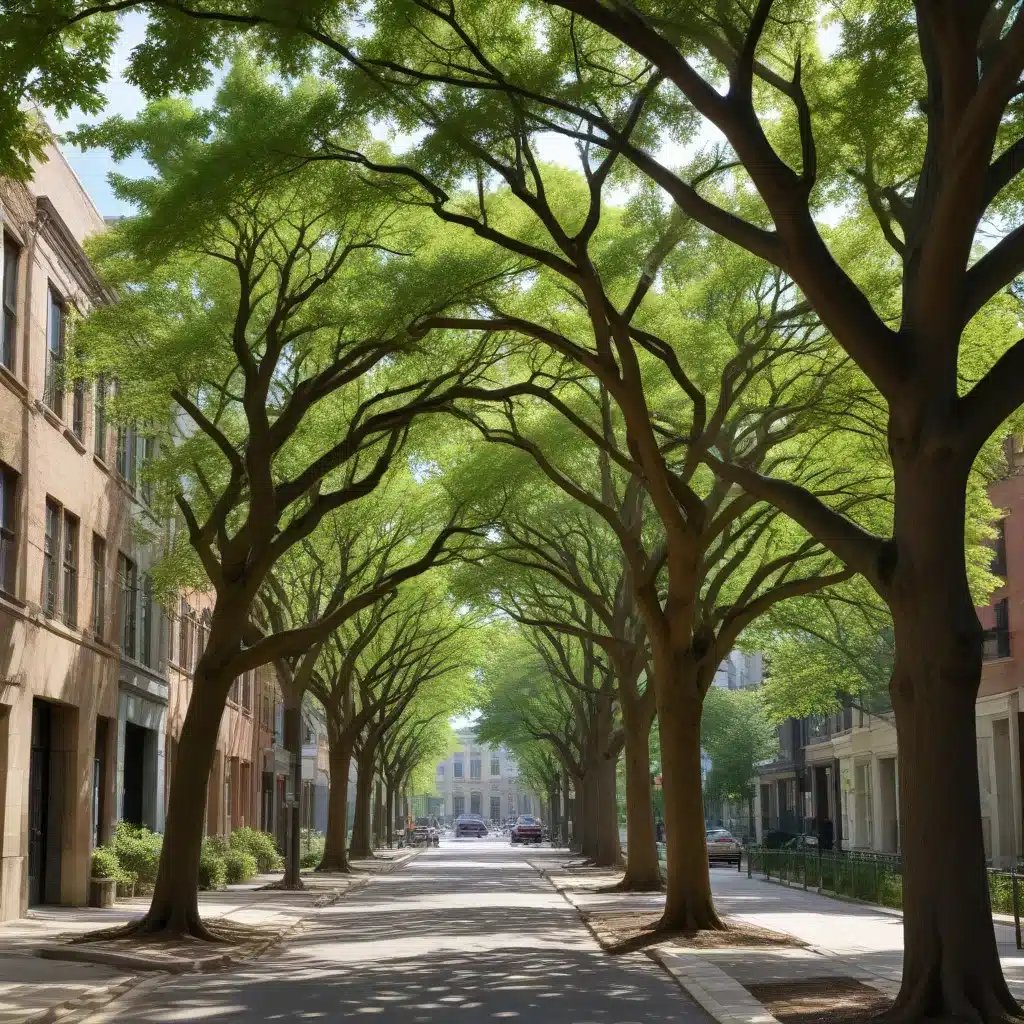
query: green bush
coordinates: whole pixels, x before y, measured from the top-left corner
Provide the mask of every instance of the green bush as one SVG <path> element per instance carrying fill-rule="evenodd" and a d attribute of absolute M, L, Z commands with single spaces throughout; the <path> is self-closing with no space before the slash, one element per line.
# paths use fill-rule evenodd
<path fill-rule="evenodd" d="M 121 821 L 115 829 L 111 845 L 122 871 L 127 872 L 140 884 L 149 885 L 155 883 L 162 844 L 162 836 L 144 827 Z"/>
<path fill-rule="evenodd" d="M 130 884 L 136 882 L 134 876 L 123 868 L 118 859 L 116 852 L 109 844 L 95 848 L 92 853 L 91 864 L 91 877 L 96 878 L 114 879 L 121 883 Z"/>
<path fill-rule="evenodd" d="M 257 861 L 253 855 L 243 850 L 230 848 L 224 860 L 226 872 L 226 880 L 228 884 L 237 884 L 246 882 L 257 874 Z"/>
<path fill-rule="evenodd" d="M 259 873 L 266 873 L 280 870 L 283 866 L 283 859 L 278 851 L 274 837 L 271 834 L 247 827 L 234 830 L 231 834 L 229 841 L 230 848 L 250 854 L 254 859 Z"/>
<path fill-rule="evenodd" d="M 218 835 L 209 835 L 202 840 L 206 846 L 222 859 L 226 857 L 230 848 L 229 837 Z"/>
<path fill-rule="evenodd" d="M 208 837 L 203 840 L 199 864 L 199 883 L 198 887 L 200 891 L 224 888 L 227 882 L 227 869 L 225 858 L 222 854 L 223 843 L 218 841 L 220 837 Z"/>
<path fill-rule="evenodd" d="M 300 846 L 301 850 L 300 867 L 307 868 L 316 868 L 320 863 L 324 854 L 325 844 L 325 837 L 314 830 L 302 829 L 300 835 Z"/>

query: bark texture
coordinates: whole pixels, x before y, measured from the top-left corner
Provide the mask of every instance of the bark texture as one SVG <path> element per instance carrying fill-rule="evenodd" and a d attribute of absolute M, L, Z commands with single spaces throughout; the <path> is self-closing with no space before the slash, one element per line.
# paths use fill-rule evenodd
<path fill-rule="evenodd" d="M 896 458 L 898 502 L 895 534 L 899 558 L 892 576 L 892 600 L 897 656 L 890 688 L 898 733 L 899 790 L 903 837 L 904 981 L 890 1016 L 900 1020 L 942 1018 L 989 1021 L 1022 1016 L 1003 978 L 992 922 L 981 821 L 975 707 L 980 682 L 982 631 L 970 597 L 963 554 L 966 467 L 959 475 L 949 459 L 939 453 L 929 462 L 908 466 Z"/>
<path fill-rule="evenodd" d="M 705 832 L 700 757 L 700 725 L 702 702 L 689 695 L 697 691 L 696 684 L 687 685 L 681 671 L 678 676 L 670 676 L 663 686 L 660 674 L 656 684 L 657 706 L 662 742 L 662 765 L 666 842 L 666 900 L 661 928 L 692 931 L 723 929 L 712 900 Z"/>
<path fill-rule="evenodd" d="M 287 846 L 285 853 L 285 869 L 282 887 L 292 889 L 303 889 L 300 872 L 301 862 L 301 803 L 303 787 L 302 782 L 302 735 L 301 714 L 302 694 L 285 694 L 284 718 L 283 723 L 284 743 L 289 755 L 292 801 L 286 811 L 288 815 Z"/>
<path fill-rule="evenodd" d="M 357 756 L 357 776 L 352 839 L 348 855 L 353 859 L 365 859 L 372 856 L 371 838 L 372 830 L 372 811 L 373 781 L 375 761 L 375 747 L 365 743 Z"/>
<path fill-rule="evenodd" d="M 625 723 L 625 763 L 627 847 L 626 870 L 621 886 L 624 890 L 641 891 L 658 890 L 663 886 L 657 848 L 653 810 L 649 747 L 650 723 L 625 721 Z"/>
<path fill-rule="evenodd" d="M 328 798 L 328 822 L 324 853 L 317 870 L 325 872 L 351 872 L 347 849 L 348 815 L 348 779 L 352 753 L 351 746 L 341 738 L 331 735 L 329 750 L 330 782 Z"/>

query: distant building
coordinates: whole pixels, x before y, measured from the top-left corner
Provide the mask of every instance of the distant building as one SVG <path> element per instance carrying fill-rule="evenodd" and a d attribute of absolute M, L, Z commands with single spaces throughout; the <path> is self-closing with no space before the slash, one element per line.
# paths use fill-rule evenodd
<path fill-rule="evenodd" d="M 427 797 L 427 813 L 442 818 L 452 818 L 464 813 L 478 814 L 487 820 L 501 821 L 519 814 L 541 814 L 541 802 L 537 795 L 521 784 L 514 758 L 504 747 L 493 747 L 478 742 L 474 730 L 466 729 L 457 732 L 458 748 L 446 760 L 438 763 L 435 769 L 434 795 Z"/>

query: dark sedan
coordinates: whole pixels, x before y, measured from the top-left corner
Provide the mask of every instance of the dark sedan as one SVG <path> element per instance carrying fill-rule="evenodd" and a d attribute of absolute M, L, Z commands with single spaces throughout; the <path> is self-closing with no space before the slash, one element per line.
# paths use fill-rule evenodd
<path fill-rule="evenodd" d="M 518 818 L 511 831 L 511 845 L 531 843 L 540 844 L 542 840 L 542 828 L 540 822 L 532 816 L 524 815 Z"/>
<path fill-rule="evenodd" d="M 463 815 L 458 818 L 455 825 L 455 838 L 472 837 L 485 837 L 489 834 L 486 825 L 481 817 L 470 815 Z"/>

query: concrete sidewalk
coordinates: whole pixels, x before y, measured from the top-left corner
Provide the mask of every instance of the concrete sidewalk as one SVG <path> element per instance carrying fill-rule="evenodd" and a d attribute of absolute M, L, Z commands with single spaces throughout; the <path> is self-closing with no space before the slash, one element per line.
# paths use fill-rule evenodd
<path fill-rule="evenodd" d="M 711 868 L 711 878 L 716 907 L 722 915 L 792 936 L 807 945 L 787 948 L 758 947 L 695 949 L 668 942 L 648 950 L 720 1024 L 771 1024 L 774 1020 L 747 991 L 745 985 L 827 978 L 848 978 L 868 984 L 892 997 L 897 993 L 902 975 L 903 941 L 902 916 L 899 912 L 844 901 L 738 873 L 735 869 Z M 566 898 L 582 912 L 657 911 L 665 904 L 662 893 L 621 893 L 602 891 L 620 878 L 621 873 L 582 871 L 550 866 L 547 873 Z M 1024 1000 L 1024 952 L 1016 949 L 1013 925 L 997 919 L 993 922 L 1004 975 L 1014 997 Z"/>
<path fill-rule="evenodd" d="M 52 1021 L 76 1009 L 97 1007 L 141 983 L 153 983 L 168 976 L 164 973 L 141 972 L 139 956 L 116 965 L 40 958 L 40 953 L 87 932 L 119 926 L 141 918 L 149 907 L 149 896 L 118 901 L 113 909 L 51 906 L 33 908 L 28 917 L 0 923 L 0 1024 L 22 1024 Z M 360 871 L 355 875 L 319 875 L 302 872 L 307 889 L 301 892 L 273 891 L 264 887 L 280 878 L 279 874 L 260 876 L 245 884 L 230 886 L 224 891 L 199 893 L 199 912 L 205 921 L 226 920 L 266 931 L 268 944 L 302 924 L 326 899 L 338 897 L 354 886 L 359 887 L 376 875 L 406 861 L 409 851 L 383 851 L 374 862 L 353 862 Z M 71 951 L 88 951 L 91 946 L 72 946 Z"/>

